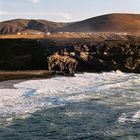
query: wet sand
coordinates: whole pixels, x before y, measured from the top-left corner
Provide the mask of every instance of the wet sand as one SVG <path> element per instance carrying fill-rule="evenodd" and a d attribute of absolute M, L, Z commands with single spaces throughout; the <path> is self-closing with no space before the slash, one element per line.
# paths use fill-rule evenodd
<path fill-rule="evenodd" d="M 40 79 L 49 78 L 53 76 L 54 75 L 50 72 L 46 70 L 27 70 L 29 71 L 25 70 L 27 71 L 0 71 L 0 89 L 2 84 L 2 86 L 5 85 L 9 87 L 11 87 L 11 82 L 14 83 L 16 83 L 21 80 L 25 81 L 25 79 L 27 80 Z M 6 82 L 1 82 L 4 81 L 8 81 L 5 83 Z M 10 82 L 8 82 L 9 81 L 10 79 Z"/>
<path fill-rule="evenodd" d="M 4 81 L 0 82 L 0 89 L 15 89 L 13 85 L 16 84 L 20 83 L 21 82 L 28 81 L 25 79 L 21 79 L 23 80 L 12 80 Z"/>
<path fill-rule="evenodd" d="M 48 78 L 52 77 L 52 74 L 50 72 L 43 70 L 39 70 L 41 71 L 37 70 L 36 71 L 34 70 L 30 71 L 0 71 L 0 89 L 16 89 L 12 86 L 15 84 L 29 80 L 40 79 Z"/>

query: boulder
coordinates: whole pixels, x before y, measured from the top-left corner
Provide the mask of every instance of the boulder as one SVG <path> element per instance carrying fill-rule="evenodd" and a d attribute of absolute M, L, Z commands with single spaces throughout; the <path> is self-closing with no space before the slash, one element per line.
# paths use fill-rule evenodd
<path fill-rule="evenodd" d="M 75 59 L 70 57 L 71 56 L 66 56 L 60 55 L 57 53 L 55 53 L 55 54 L 49 57 L 48 58 L 48 67 L 49 71 L 58 71 L 62 73 L 74 74 L 75 71 L 78 63 Z"/>

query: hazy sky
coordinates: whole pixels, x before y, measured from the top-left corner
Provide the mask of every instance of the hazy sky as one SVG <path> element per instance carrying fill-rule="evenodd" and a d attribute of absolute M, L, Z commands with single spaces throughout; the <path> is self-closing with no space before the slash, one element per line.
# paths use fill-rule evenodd
<path fill-rule="evenodd" d="M 135 13 L 140 14 L 140 0 L 0 0 L 0 21 L 1 21 L 18 18 L 45 19 L 55 21 L 62 21 L 66 22 L 71 21 L 76 21 L 104 14 L 113 13 Z"/>

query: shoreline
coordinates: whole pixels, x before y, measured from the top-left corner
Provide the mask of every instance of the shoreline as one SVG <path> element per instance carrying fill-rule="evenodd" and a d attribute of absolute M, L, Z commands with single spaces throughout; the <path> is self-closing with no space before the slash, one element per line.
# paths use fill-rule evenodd
<path fill-rule="evenodd" d="M 27 79 L 19 79 L 17 80 L 12 80 L 0 81 L 0 90 L 3 89 L 17 89 L 12 85 L 16 84 L 29 80 Z"/>
<path fill-rule="evenodd" d="M 73 75 L 61 73 L 50 72 L 46 70 L 26 70 L 24 71 L 0 71 L 0 89 L 6 89 L 4 88 L 11 89 L 16 89 L 12 86 L 15 84 L 29 80 L 36 80 L 47 79 L 52 78 L 56 76 L 65 76 L 69 77 L 70 76 L 75 76 Z"/>
<path fill-rule="evenodd" d="M 0 82 L 12 80 L 23 80 L 21 79 L 25 80 L 32 79 L 32 80 L 34 79 L 38 79 L 42 78 L 40 79 L 50 78 L 54 76 L 53 73 L 46 70 L 28 70 L 26 71 L 0 71 Z"/>
<path fill-rule="evenodd" d="M 16 84 L 17 82 L 18 84 L 20 80 L 21 81 L 34 80 L 47 79 L 52 78 L 56 76 L 60 76 L 64 77 L 62 76 L 71 77 L 75 77 L 75 74 L 88 72 L 89 73 L 97 73 L 108 72 L 112 72 L 110 71 L 98 71 L 100 72 L 94 71 L 78 71 L 73 74 L 62 73 L 58 72 L 50 72 L 46 70 L 47 71 L 43 70 L 29 70 L 25 71 L 0 71 L 0 89 L 2 89 L 1 85 L 2 83 L 2 87 L 4 82 L 5 83 L 8 84 L 6 87 L 8 86 L 9 87 L 11 87 L 11 83 L 10 86 L 9 83 L 6 82 L 11 81 L 15 83 Z M 124 71 L 116 70 L 116 72 L 122 72 Z M 124 72 L 127 73 L 131 73 L 129 72 Z M 134 74 L 138 74 L 140 73 L 136 73 Z M 4 86 L 6 85 L 4 83 Z"/>

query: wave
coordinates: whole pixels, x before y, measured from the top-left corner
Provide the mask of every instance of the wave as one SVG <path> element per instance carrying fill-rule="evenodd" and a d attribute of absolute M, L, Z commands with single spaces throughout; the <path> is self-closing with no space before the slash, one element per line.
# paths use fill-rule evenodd
<path fill-rule="evenodd" d="M 131 123 L 135 123 L 140 122 L 140 110 L 139 110 L 135 112 L 122 113 L 120 117 L 118 118 L 118 122 L 121 123 L 127 123 L 127 122 Z"/>
<path fill-rule="evenodd" d="M 98 103 L 110 105 L 112 107 L 117 108 L 121 107 L 124 108 L 129 106 L 128 103 L 133 107 L 133 102 L 136 106 L 135 102 L 140 100 L 140 95 L 138 94 L 140 90 L 139 86 L 140 80 L 140 75 L 136 74 L 131 74 L 119 72 L 113 72 L 106 73 L 90 73 L 76 74 L 75 77 L 55 77 L 50 79 L 40 80 L 31 80 L 19 83 L 13 85 L 15 89 L 0 89 L 0 116 L 9 116 L 11 115 L 16 116 L 20 116 L 24 115 L 28 113 L 32 113 L 43 108 L 49 108 L 59 106 L 63 106 L 69 103 L 75 102 L 79 102 L 91 99 L 95 99 Z"/>

